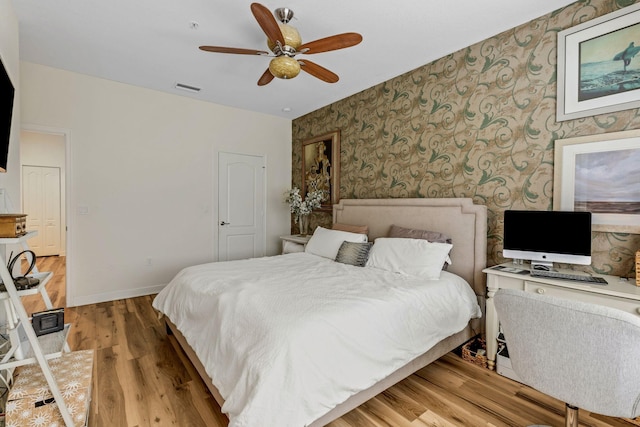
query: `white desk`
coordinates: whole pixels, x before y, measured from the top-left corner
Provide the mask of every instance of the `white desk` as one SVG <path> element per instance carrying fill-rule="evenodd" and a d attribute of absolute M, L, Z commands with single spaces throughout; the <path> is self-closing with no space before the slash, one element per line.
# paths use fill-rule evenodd
<path fill-rule="evenodd" d="M 625 280 L 615 276 L 597 275 L 606 279 L 609 285 L 602 285 L 580 282 L 539 277 L 533 277 L 528 274 L 529 265 L 516 265 L 508 263 L 482 270 L 487 274 L 486 327 L 486 339 L 489 368 L 494 369 L 497 347 L 496 337 L 499 331 L 499 321 L 495 308 L 493 298 L 497 290 L 502 288 L 523 290 L 528 292 L 532 292 L 612 307 L 640 316 L 640 287 L 636 286 L 634 279 Z M 501 266 L 525 270 L 521 273 L 500 270 Z M 568 273 L 577 273 L 573 271 L 560 271 Z"/>

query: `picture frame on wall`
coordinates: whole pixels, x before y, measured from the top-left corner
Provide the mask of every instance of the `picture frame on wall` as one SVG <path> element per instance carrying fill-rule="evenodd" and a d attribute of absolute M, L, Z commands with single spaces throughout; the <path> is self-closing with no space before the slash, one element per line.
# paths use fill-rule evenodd
<path fill-rule="evenodd" d="M 553 206 L 554 210 L 577 211 L 592 211 L 592 227 L 593 231 L 640 234 L 640 157 L 640 129 L 628 131 L 555 140 Z"/>
<path fill-rule="evenodd" d="M 307 193 L 316 190 L 320 190 L 325 192 L 321 207 L 317 210 L 332 212 L 332 206 L 340 201 L 339 192 L 340 150 L 340 131 L 336 130 L 302 142 L 302 179 L 301 192 L 304 198 Z"/>
<path fill-rule="evenodd" d="M 557 122 L 640 107 L 640 4 L 636 4 L 567 29 L 558 33 L 557 94 Z"/>

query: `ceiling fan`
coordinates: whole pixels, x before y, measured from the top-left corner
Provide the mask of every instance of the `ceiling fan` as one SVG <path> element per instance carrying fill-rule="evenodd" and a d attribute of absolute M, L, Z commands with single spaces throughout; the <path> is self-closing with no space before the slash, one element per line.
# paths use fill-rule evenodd
<path fill-rule="evenodd" d="M 255 18 L 267 37 L 267 45 L 271 52 L 249 49 L 212 46 L 199 46 L 201 50 L 209 52 L 253 55 L 274 56 L 267 69 L 259 79 L 257 85 L 262 86 L 271 82 L 274 78 L 289 79 L 296 77 L 302 70 L 321 80 L 330 83 L 338 82 L 339 78 L 335 73 L 315 63 L 305 59 L 297 60 L 295 56 L 301 54 L 313 54 L 346 48 L 359 44 L 362 40 L 362 35 L 353 32 L 340 34 L 320 39 L 303 44 L 297 29 L 287 23 L 293 18 L 293 11 L 288 8 L 277 8 L 274 13 L 281 22 L 280 24 L 266 7 L 258 3 L 251 3 L 251 10 Z"/>

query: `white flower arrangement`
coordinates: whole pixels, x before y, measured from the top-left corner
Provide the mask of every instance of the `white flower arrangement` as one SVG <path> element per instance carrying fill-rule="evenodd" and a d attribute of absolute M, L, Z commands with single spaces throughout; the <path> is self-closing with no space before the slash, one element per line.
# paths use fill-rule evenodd
<path fill-rule="evenodd" d="M 299 188 L 294 187 L 284 193 L 285 197 L 285 202 L 289 204 L 291 213 L 295 214 L 294 221 L 296 224 L 300 215 L 309 215 L 312 211 L 312 210 L 320 207 L 324 196 L 324 192 L 319 190 L 308 192 L 304 201 L 302 199 Z"/>

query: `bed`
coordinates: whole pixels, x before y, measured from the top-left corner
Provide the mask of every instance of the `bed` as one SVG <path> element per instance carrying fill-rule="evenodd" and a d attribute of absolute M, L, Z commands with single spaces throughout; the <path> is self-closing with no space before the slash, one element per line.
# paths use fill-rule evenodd
<path fill-rule="evenodd" d="M 274 425 L 321 427 L 327 424 L 482 332 L 485 292 L 483 269 L 486 265 L 487 214 L 485 206 L 476 205 L 468 198 L 441 199 L 345 199 L 333 206 L 333 223 L 367 225 L 369 241 L 386 236 L 392 224 L 413 229 L 438 231 L 450 237 L 453 243 L 450 255 L 452 262 L 441 275 L 442 281 L 456 284 L 440 284 L 440 280 L 417 287 L 410 278 L 368 267 L 353 267 L 310 254 L 300 253 L 190 267 L 182 271 L 154 300 L 154 307 L 165 315 L 167 326 L 200 374 L 216 400 L 230 417 L 230 426 Z M 439 301 L 433 308 L 426 301 L 436 289 L 452 301 L 460 298 L 461 306 L 446 323 L 455 330 L 426 331 L 427 324 L 444 323 L 435 316 L 447 310 Z M 253 336 L 265 342 L 263 347 L 252 346 L 245 341 Z M 378 319 L 402 318 L 402 331 L 390 321 Z M 234 307 L 248 307 L 247 313 L 240 315 Z M 345 281 L 358 286 L 340 288 Z M 182 295 L 197 292 L 189 301 Z M 367 289 L 364 303 L 359 297 Z M 214 335 L 225 336 L 224 340 L 216 340 Z M 215 286 L 208 282 L 224 282 Z M 315 282 L 311 277 L 323 277 Z"/>

